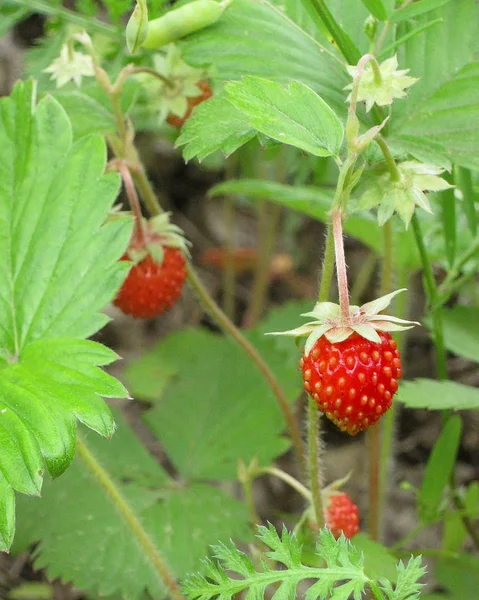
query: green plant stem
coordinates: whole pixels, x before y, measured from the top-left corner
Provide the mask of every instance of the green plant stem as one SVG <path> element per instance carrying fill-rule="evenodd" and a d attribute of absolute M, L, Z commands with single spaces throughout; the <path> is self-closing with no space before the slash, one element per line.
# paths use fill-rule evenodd
<path fill-rule="evenodd" d="M 276 477 L 280 479 L 289 485 L 294 489 L 309 502 L 311 503 L 312 499 L 312 495 L 310 491 L 301 483 L 296 479 L 287 473 L 278 468 L 274 467 L 261 467 L 254 470 L 253 474 L 255 475 L 268 474 Z"/>
<path fill-rule="evenodd" d="M 334 40 L 338 48 L 349 64 L 354 65 L 358 62 L 361 56 L 360 52 L 348 36 L 337 22 L 330 11 L 325 0 L 302 0 L 304 4 L 310 5 L 319 16 Z"/>
<path fill-rule="evenodd" d="M 50 3 L 39 0 L 12 0 L 17 4 L 36 12 L 50 16 L 64 19 L 69 22 L 82 27 L 87 30 L 94 30 L 109 36 L 121 39 L 122 33 L 119 29 L 93 18 L 85 16 L 67 9 L 56 3 Z"/>
<path fill-rule="evenodd" d="M 76 450 L 78 455 L 93 475 L 110 499 L 136 538 L 165 585 L 169 590 L 172 598 L 176 600 L 185 600 L 176 581 L 173 575 L 148 534 L 143 527 L 109 475 L 98 462 L 95 457 L 81 439 L 77 438 Z"/>
<path fill-rule="evenodd" d="M 400 173 L 397 166 L 393 156 L 385 140 L 379 133 L 375 138 L 375 140 L 381 150 L 386 163 L 389 170 L 390 174 L 391 181 L 400 181 Z"/>
<path fill-rule="evenodd" d="M 331 220 L 328 221 L 325 247 L 325 251 L 322 266 L 320 286 L 319 287 L 318 302 L 328 301 L 332 281 L 334 274 L 335 262 L 334 241 Z"/>
<path fill-rule="evenodd" d="M 372 580 L 368 580 L 368 585 L 373 593 L 376 600 L 386 600 L 385 596 L 384 595 L 376 582 Z"/>
<path fill-rule="evenodd" d="M 479 254 L 479 235 L 472 242 L 469 248 L 458 258 L 453 267 L 449 272 L 443 282 L 439 287 L 438 291 L 439 298 L 436 306 L 441 306 L 447 301 L 452 293 L 455 289 L 455 285 L 458 280 L 458 277 L 464 265 L 477 254 Z M 472 272 L 473 276 L 476 273 Z"/>
<path fill-rule="evenodd" d="M 319 528 L 323 527 L 325 523 L 321 489 L 319 462 L 319 411 L 315 400 L 308 395 L 308 455 L 309 479 L 313 506 L 317 524 Z"/>
<path fill-rule="evenodd" d="M 187 269 L 188 281 L 195 292 L 204 309 L 210 314 L 224 332 L 231 336 L 240 347 L 246 352 L 263 376 L 276 397 L 280 408 L 289 429 L 295 451 L 301 467 L 304 469 L 306 464 L 303 445 L 299 429 L 290 406 L 284 393 L 271 370 L 254 346 L 250 343 L 237 327 L 234 325 L 209 294 L 191 264 L 187 263 Z"/>
<path fill-rule="evenodd" d="M 252 489 L 253 479 L 252 475 L 240 480 L 242 485 L 246 505 L 249 512 L 251 524 L 255 530 L 256 525 L 261 524 L 261 520 L 256 510 Z"/>

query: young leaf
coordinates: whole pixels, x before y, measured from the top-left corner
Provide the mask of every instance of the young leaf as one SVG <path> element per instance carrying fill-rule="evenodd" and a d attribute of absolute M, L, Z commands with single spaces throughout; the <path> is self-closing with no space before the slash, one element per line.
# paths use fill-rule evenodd
<path fill-rule="evenodd" d="M 146 423 L 162 442 L 169 456 L 182 476 L 186 478 L 196 477 L 204 479 L 236 479 L 239 458 L 247 462 L 257 455 L 261 464 L 267 464 L 287 449 L 287 442 L 281 436 L 284 426 L 282 415 L 271 392 L 247 357 L 228 339 L 203 331 L 187 330 L 169 336 L 127 370 L 126 378 L 133 394 L 145 389 L 145 373 L 151 383 L 149 398 L 162 389 L 165 375 L 174 374 L 157 405 L 145 415 Z M 297 394 L 297 373 L 295 362 L 289 365 L 283 354 L 277 351 L 273 341 L 261 335 L 251 334 L 250 339 L 267 359 L 288 397 L 293 401 Z M 149 364 L 152 371 L 145 370 Z M 183 367 L 189 365 L 187 373 Z"/>
<path fill-rule="evenodd" d="M 443 492 L 449 481 L 451 473 L 454 467 L 461 437 L 462 425 L 461 419 L 458 415 L 454 415 L 448 420 L 434 446 L 428 461 L 425 471 L 422 485 L 419 491 L 418 498 L 418 515 L 422 522 L 426 524 L 434 522 L 438 515 L 442 498 Z"/>
<path fill-rule="evenodd" d="M 448 350 L 461 357 L 475 362 L 479 362 L 479 308 L 468 306 L 463 306 L 458 305 L 443 310 L 444 327 L 445 345 Z"/>
<path fill-rule="evenodd" d="M 395 105 L 395 118 L 391 125 L 391 138 L 405 136 L 430 140 L 447 148 L 449 158 L 463 166 L 474 168 L 479 167 L 479 137 L 475 134 L 479 124 L 479 98 L 477 91 L 479 84 L 479 65 L 477 58 L 479 47 L 477 28 L 479 21 L 479 7 L 475 0 L 453 0 L 433 12 L 418 18 L 419 25 L 437 18 L 443 19 L 441 23 L 408 41 L 398 52 L 400 65 L 407 65 L 411 70 L 410 76 L 419 77 L 419 81 L 409 90 L 407 101 Z M 409 24 L 400 25 L 399 35 L 408 31 Z M 434 60 L 424 61 L 425 54 L 434 55 Z"/>
<path fill-rule="evenodd" d="M 430 379 L 417 379 L 415 380 L 402 383 L 397 394 L 397 399 L 410 408 L 427 408 L 431 410 L 458 410 L 479 409 L 479 390 L 475 388 L 450 381 L 437 381 Z"/>
<path fill-rule="evenodd" d="M 244 77 L 241 81 L 227 83 L 225 87 L 228 100 L 248 117 L 247 122 L 262 133 L 277 141 L 297 147 L 316 156 L 337 156 L 341 147 L 343 138 L 343 129 L 340 121 L 331 108 L 310 87 L 298 82 L 292 81 L 287 88 L 268 80 L 255 77 Z"/>
<path fill-rule="evenodd" d="M 108 319 L 100 312 L 117 291 L 128 268 L 118 262 L 131 234 L 131 223 L 125 219 L 105 224 L 105 219 L 118 192 L 119 180 L 115 174 L 105 176 L 106 150 L 103 140 L 92 137 L 72 146 L 71 125 L 64 111 L 55 99 L 46 96 L 36 107 L 34 83 L 18 83 L 9 98 L 0 99 L 0 285 L 0 340 L 2 376 L 0 380 L 0 437 L 2 441 L 1 467 L 3 476 L 0 501 L 7 508 L 0 532 L 4 541 L 12 539 L 12 496 L 7 484 L 23 493 L 36 494 L 40 492 L 44 460 L 51 475 L 58 476 L 67 468 L 74 455 L 76 419 L 80 420 L 103 435 L 110 436 L 114 429 L 111 413 L 100 397 L 126 397 L 126 391 L 117 381 L 99 369 L 117 358 L 113 352 L 97 344 L 80 340 L 95 333 Z"/>
<path fill-rule="evenodd" d="M 14 547 L 15 552 L 25 551 L 32 543 L 39 542 L 34 551 L 35 568 L 46 568 L 48 577 L 72 582 L 76 587 L 89 591 L 95 596 L 110 596 L 115 593 L 125 600 L 138 600 L 146 590 L 154 598 L 165 598 L 165 587 L 148 554 L 144 551 L 122 513 L 114 503 L 81 451 L 60 482 L 45 482 L 42 498 L 19 498 L 17 538 Z M 219 490 L 205 484 L 190 484 L 179 489 L 131 432 L 119 413 L 114 414 L 120 428 L 110 442 L 86 433 L 81 437 L 90 455 L 123 498 L 175 576 L 180 579 L 189 571 L 199 568 L 210 544 L 233 537 L 239 539 L 248 539 L 247 512 L 243 505 Z"/>
<path fill-rule="evenodd" d="M 186 161 L 196 156 L 200 161 L 209 155 L 219 150 L 227 156 L 252 139 L 256 134 L 255 129 L 247 123 L 246 116 L 229 103 L 221 94 L 211 98 L 197 106 L 183 128 L 181 133 L 176 142 L 176 146 L 184 146 L 183 155 Z"/>

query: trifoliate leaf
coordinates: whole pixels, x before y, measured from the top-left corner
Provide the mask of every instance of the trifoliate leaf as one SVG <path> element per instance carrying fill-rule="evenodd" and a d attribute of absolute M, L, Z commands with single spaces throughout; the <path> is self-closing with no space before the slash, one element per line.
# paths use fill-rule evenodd
<path fill-rule="evenodd" d="M 108 319 L 100 312 L 115 294 L 126 273 L 125 266 L 118 263 L 131 235 L 130 220 L 105 221 L 119 188 L 118 175 L 105 175 L 106 149 L 102 138 L 85 138 L 73 146 L 71 125 L 62 107 L 52 97 L 45 97 L 36 107 L 34 83 L 18 83 L 10 97 L 0 100 L 0 284 L 0 437 L 2 441 L 1 471 L 3 476 L 0 501 L 5 507 L 4 519 L 0 521 L 0 537 L 10 544 L 13 529 L 11 488 L 30 494 L 39 494 L 44 463 L 53 476 L 58 476 L 67 468 L 74 455 L 77 418 L 102 435 L 112 436 L 114 425 L 110 410 L 100 397 L 126 397 L 126 391 L 117 381 L 98 368 L 117 359 L 113 352 L 95 343 L 80 340 L 95 333 Z"/>

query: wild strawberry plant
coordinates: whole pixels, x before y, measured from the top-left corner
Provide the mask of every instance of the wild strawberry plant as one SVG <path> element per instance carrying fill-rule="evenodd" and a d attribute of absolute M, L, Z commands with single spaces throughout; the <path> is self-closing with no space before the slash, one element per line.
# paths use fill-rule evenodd
<path fill-rule="evenodd" d="M 46 15 L 45 35 L 25 56 L 24 77 L 0 103 L 1 386 L 0 411 L 0 544 L 3 551 L 31 551 L 34 566 L 83 590 L 88 597 L 155 598 L 230 598 L 241 592 L 258 597 L 405 600 L 472 597 L 477 592 L 479 487 L 475 481 L 458 481 L 454 468 L 461 447 L 462 413 L 479 409 L 478 389 L 449 379 L 448 351 L 477 364 L 479 309 L 475 287 L 479 257 L 477 189 L 479 157 L 479 9 L 475 0 L 337 0 L 235 1 L 194 0 L 167 6 L 163 1 L 80 0 L 67 8 L 58 0 L 4 0 L 0 9 L 2 34 L 35 11 Z M 225 205 L 234 219 L 233 197 L 259 205 L 260 252 L 250 305 L 242 329 L 234 323 L 234 249 L 226 239 L 225 313 L 208 292 L 195 267 L 195 248 L 161 205 L 136 146 L 139 131 L 174 142 L 186 160 L 206 159 L 234 174 L 208 191 L 212 198 L 227 196 Z M 417 501 L 417 527 L 391 546 L 383 545 L 382 525 L 398 404 L 441 413 L 442 425 L 418 488 L 405 484 Z M 102 369 L 117 359 L 115 352 L 90 339 L 108 322 L 103 310 L 110 301 L 129 316 L 168 319 L 168 311 L 182 294 L 185 279 L 222 335 L 201 328 L 180 330 L 163 339 L 125 370 L 125 387 Z M 315 252 L 323 257 L 317 297 L 263 313 L 274 238 L 280 234 L 280 209 L 304 216 L 326 224 L 327 237 L 317 241 Z M 322 464 L 328 449 L 318 442 L 321 412 L 346 434 L 366 436 L 370 446 L 367 514 L 362 515 L 348 490 L 348 476 L 325 486 Z M 407 330 L 420 324 L 407 318 L 408 286 L 421 271 L 426 300 L 422 322 L 434 342 L 436 377 L 403 381 Z M 278 535 L 273 525 L 261 525 L 252 485 L 262 475 L 281 480 L 301 495 L 302 509 Z M 343 234 L 362 242 L 382 271 L 379 290 L 348 281 Z M 130 397 L 150 402 L 142 420 L 168 457 L 163 465 L 154 459 L 118 409 L 103 399 Z M 439 522 L 443 528 L 439 547 L 411 548 L 418 534 Z M 274 464 L 290 448 L 296 457 L 290 473 Z M 439 562 L 429 566 L 430 588 L 421 592 L 429 554 Z M 122 183 L 130 211 L 114 206 Z M 297 403 L 303 385 L 308 395 L 306 406 Z M 235 480 L 241 482 L 242 494 L 233 493 Z"/>

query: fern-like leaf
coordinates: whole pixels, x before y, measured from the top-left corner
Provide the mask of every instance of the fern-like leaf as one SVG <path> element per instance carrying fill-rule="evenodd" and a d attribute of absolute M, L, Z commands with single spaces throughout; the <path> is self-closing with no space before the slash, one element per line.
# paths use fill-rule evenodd
<path fill-rule="evenodd" d="M 215 598 L 230 600 L 235 594 L 248 590 L 247 599 L 263 598 L 266 588 L 272 584 L 280 584 L 274 595 L 275 600 L 284 600 L 295 597 L 297 583 L 306 580 L 317 580 L 306 593 L 306 599 L 311 600 L 331 598 L 335 600 L 346 600 L 353 594 L 354 599 L 359 599 L 370 579 L 364 573 L 362 557 L 343 536 L 337 541 L 326 527 L 320 532 L 316 554 L 325 561 L 326 566 L 322 568 L 309 567 L 301 562 L 301 546 L 295 536 L 291 534 L 283 527 L 281 538 L 271 524 L 267 527 L 258 527 L 260 541 L 271 549 L 265 555 L 287 568 L 277 571 L 264 563 L 262 571 L 257 571 L 248 557 L 232 544 L 213 547 L 217 562 L 208 561 L 204 575 L 193 575 L 186 579 L 183 586 L 183 591 L 190 600 L 209 600 Z M 227 571 L 239 575 L 241 579 L 228 577 Z"/>

